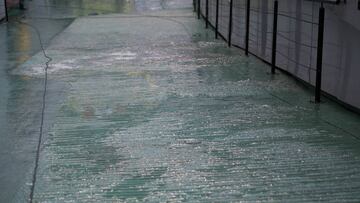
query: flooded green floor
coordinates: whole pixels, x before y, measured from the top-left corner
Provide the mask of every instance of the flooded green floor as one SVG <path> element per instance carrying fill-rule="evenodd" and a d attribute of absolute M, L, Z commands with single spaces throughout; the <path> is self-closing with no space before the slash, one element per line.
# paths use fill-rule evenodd
<path fill-rule="evenodd" d="M 41 146 L 34 197 L 34 202 L 316 202 L 355 202 L 360 200 L 360 117 L 329 101 L 319 105 L 311 104 L 312 92 L 285 75 L 279 74 L 272 76 L 268 74 L 270 67 L 251 57 L 245 57 L 239 49 L 226 47 L 225 42 L 214 40 L 213 31 L 204 29 L 204 24 L 196 19 L 190 8 L 164 11 L 143 11 L 126 15 L 112 14 L 78 18 L 68 27 L 49 42 L 46 52 L 54 60 L 50 63 L 45 119 L 45 131 Z M 2 136 L 0 187 L 0 202 L 27 202 L 30 190 L 39 128 L 45 59 L 39 52 L 21 64 L 8 71 L 8 97 L 2 110 L 1 122 L 6 124 Z"/>

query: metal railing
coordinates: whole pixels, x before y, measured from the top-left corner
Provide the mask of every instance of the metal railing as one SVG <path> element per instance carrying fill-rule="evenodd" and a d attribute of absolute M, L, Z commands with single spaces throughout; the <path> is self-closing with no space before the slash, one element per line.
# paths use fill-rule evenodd
<path fill-rule="evenodd" d="M 311 14 L 305 13 L 299 13 L 293 17 L 293 12 L 279 9 L 280 3 L 278 0 L 272 1 L 272 6 L 269 4 L 265 6 L 258 2 L 251 5 L 253 1 L 247 0 L 242 0 L 238 1 L 230 0 L 196 0 L 194 4 L 194 12 L 196 9 L 199 20 L 202 16 L 206 23 L 206 29 L 211 25 L 215 31 L 215 38 L 222 37 L 228 44 L 228 46 L 235 46 L 244 50 L 246 55 L 251 54 L 261 59 L 271 65 L 271 73 L 274 74 L 276 69 L 280 69 L 286 71 L 286 67 L 277 61 L 286 61 L 293 64 L 299 69 L 306 69 L 310 73 L 307 81 L 302 78 L 298 78 L 310 84 L 311 84 L 311 71 L 316 72 L 315 91 L 315 102 L 320 103 L 321 89 L 324 39 L 324 28 L 325 10 L 323 3 L 311 1 L 318 9 L 319 16 L 315 17 L 313 6 Z M 297 30 L 293 31 L 283 31 L 285 21 L 289 24 L 300 24 L 300 26 L 308 26 L 311 28 L 303 32 Z M 283 52 L 280 48 L 287 49 L 291 49 L 291 45 L 297 49 L 295 59 L 288 54 Z M 310 58 L 310 65 L 302 64 L 300 54 L 306 55 Z M 316 66 L 312 66 L 311 61 L 314 56 L 313 51 L 316 51 Z M 308 38 L 307 43 L 297 39 L 305 36 Z M 261 55 L 258 49 L 260 43 L 263 50 Z M 261 35 L 263 42 L 259 42 L 259 35 Z M 209 12 L 209 9 L 215 10 L 215 17 L 213 12 Z M 314 35 L 314 30 L 318 30 L 317 35 Z M 234 36 L 239 39 L 235 42 Z M 295 74 L 289 73 L 294 76 L 299 77 Z M 237 14 L 236 19 L 233 13 Z M 262 28 L 258 28 L 261 23 Z M 265 18 L 258 20 L 264 16 Z M 270 18 L 272 22 L 269 24 Z M 269 47 L 268 43 L 272 44 Z M 303 54 L 301 52 L 307 52 Z"/>

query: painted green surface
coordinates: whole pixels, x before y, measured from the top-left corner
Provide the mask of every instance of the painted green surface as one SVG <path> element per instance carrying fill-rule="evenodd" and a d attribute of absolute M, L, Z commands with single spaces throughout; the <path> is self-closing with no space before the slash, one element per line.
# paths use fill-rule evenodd
<path fill-rule="evenodd" d="M 272 76 L 268 74 L 270 68 L 254 58 L 245 57 L 240 50 L 226 47 L 225 42 L 213 40 L 213 31 L 204 29 L 204 23 L 196 20 L 190 9 L 164 11 L 142 12 L 145 17 L 134 13 L 126 15 L 102 15 L 79 18 L 52 40 L 47 49 L 47 54 L 54 59 L 49 70 L 49 92 L 47 96 L 46 121 L 46 131 L 41 149 L 38 177 L 35 190 L 35 201 L 40 202 L 281 202 L 311 202 L 316 201 L 335 202 L 360 201 L 360 143 L 358 139 L 360 131 L 360 117 L 329 101 L 317 106 L 310 102 L 313 93 L 283 74 Z M 0 198 L 9 202 L 26 202 L 37 140 L 43 77 L 44 57 L 39 53 L 7 72 L 10 89 L 3 119 L 8 130 L 3 145 L 14 154 L 10 156 L 2 150 L 1 158 L 2 170 L 0 176 L 5 181 L 5 175 L 19 181 L 11 187 L 10 191 L 18 190 L 15 196 L 10 198 L 2 190 Z M 23 166 L 8 157 L 21 157 L 29 162 Z M 12 132 L 16 132 L 17 138 L 12 140 Z M 24 170 L 12 170 L 10 166 Z"/>

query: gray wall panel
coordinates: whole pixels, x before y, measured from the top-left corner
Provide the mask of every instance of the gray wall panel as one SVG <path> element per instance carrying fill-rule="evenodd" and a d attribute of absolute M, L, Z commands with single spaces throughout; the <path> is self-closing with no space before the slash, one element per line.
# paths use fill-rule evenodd
<path fill-rule="evenodd" d="M 5 18 L 5 7 L 4 0 L 0 0 L 0 19 L 1 19 Z"/>

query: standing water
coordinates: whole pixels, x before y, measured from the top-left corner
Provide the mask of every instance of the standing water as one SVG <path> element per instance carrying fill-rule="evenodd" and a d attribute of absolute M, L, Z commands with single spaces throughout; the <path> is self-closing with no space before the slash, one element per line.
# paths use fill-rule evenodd
<path fill-rule="evenodd" d="M 46 54 L 52 58 L 48 71 L 44 132 L 41 142 L 35 183 L 33 177 L 41 117 L 42 97 L 44 89 L 44 67 L 46 60 L 41 52 L 34 51 L 21 61 L 11 59 L 25 53 L 7 51 L 10 62 L 16 63 L 10 70 L 3 71 L 1 91 L 6 95 L 1 101 L 1 141 L 0 202 L 28 202 L 31 187 L 34 189 L 33 202 L 280 202 L 311 202 L 315 201 L 342 202 L 360 200 L 360 167 L 359 116 L 346 111 L 330 101 L 318 106 L 309 102 L 312 93 L 282 73 L 273 77 L 267 74 L 270 68 L 252 57 L 245 57 L 240 50 L 227 47 L 223 41 L 215 41 L 211 30 L 205 30 L 203 22 L 197 20 L 192 12 L 191 2 L 174 1 L 107 1 L 99 4 L 100 10 L 93 4 L 64 2 L 59 5 L 54 2 L 41 7 L 42 1 L 33 1 L 34 8 L 42 12 L 29 13 L 26 22 L 41 26 L 43 16 L 61 19 L 67 16 L 91 15 L 75 19 L 61 34 L 42 27 L 41 33 L 46 46 Z M 35 36 L 28 42 L 37 43 Z M 110 14 L 121 11 L 127 14 Z M 7 26 L 20 26 L 14 23 Z"/>

